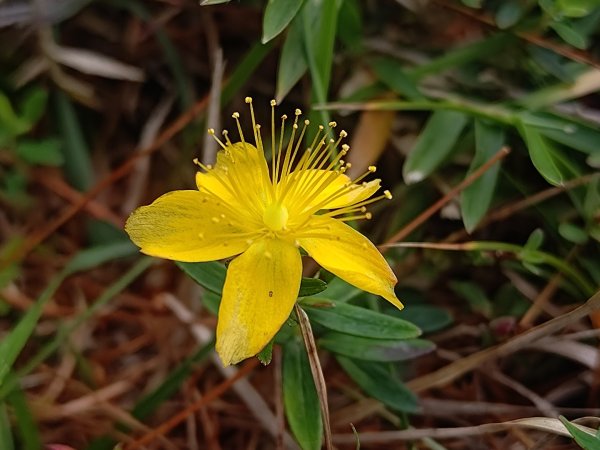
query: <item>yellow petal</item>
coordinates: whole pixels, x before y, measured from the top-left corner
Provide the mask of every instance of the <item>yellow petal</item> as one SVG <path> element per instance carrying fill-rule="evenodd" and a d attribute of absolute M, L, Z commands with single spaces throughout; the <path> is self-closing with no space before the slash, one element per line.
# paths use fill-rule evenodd
<path fill-rule="evenodd" d="M 301 204 L 305 198 L 311 198 L 310 206 L 323 205 L 318 209 L 335 209 L 351 205 L 367 199 L 373 195 L 380 187 L 380 180 L 376 179 L 368 183 L 360 184 L 351 184 L 351 180 L 348 176 L 331 171 L 311 169 L 294 172 L 289 175 L 292 185 L 289 191 L 291 193 L 289 200 L 285 202 L 290 204 L 289 208 L 293 208 L 293 204 Z"/>
<path fill-rule="evenodd" d="M 236 226 L 235 217 L 229 217 L 230 213 L 217 205 L 212 198 L 198 191 L 182 190 L 167 193 L 155 200 L 151 205 L 140 207 L 128 218 L 125 229 L 134 243 L 140 247 L 142 252 L 153 256 L 180 261 L 191 262 L 218 260 L 236 255 L 244 251 L 249 246 L 247 231 L 242 229 L 241 225 Z"/>
<path fill-rule="evenodd" d="M 248 210 L 266 204 L 270 198 L 271 188 L 268 167 L 263 153 L 250 143 L 239 143 L 231 144 L 217 153 L 217 161 L 214 168 L 205 173 L 199 171 L 196 176 L 196 182 L 199 189 L 208 191 L 234 207 Z"/>
<path fill-rule="evenodd" d="M 269 342 L 287 319 L 296 301 L 300 286 L 302 267 L 299 250 L 291 244 L 277 239 L 261 239 L 250 246 L 247 251 L 232 261 L 228 269 L 218 316 L 216 349 L 224 365 L 233 364 L 259 353 Z"/>
<path fill-rule="evenodd" d="M 326 217 L 314 216 L 306 226 L 304 232 L 297 237 L 300 244 L 321 266 L 347 282 L 363 290 L 383 297 L 398 308 L 403 308 L 402 304 L 397 298 L 394 292 L 394 287 L 397 281 L 396 277 L 386 261 L 374 245 L 364 236 L 349 226 L 338 220 Z"/>

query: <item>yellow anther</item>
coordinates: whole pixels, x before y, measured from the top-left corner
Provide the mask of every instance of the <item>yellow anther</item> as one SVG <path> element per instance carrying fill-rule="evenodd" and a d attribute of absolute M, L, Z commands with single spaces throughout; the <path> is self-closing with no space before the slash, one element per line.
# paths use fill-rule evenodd
<path fill-rule="evenodd" d="M 328 126 L 332 128 L 336 127 L 337 126 L 337 122 L 333 121 L 332 121 L 328 123 Z"/>
<path fill-rule="evenodd" d="M 348 150 L 349 152 L 350 146 L 347 144 L 343 144 L 342 146 L 342 150 L 347 152 Z"/>
<path fill-rule="evenodd" d="M 369 212 L 368 211 L 365 215 L 365 219 L 369 220 L 372 219 L 372 214 Z"/>
<path fill-rule="evenodd" d="M 306 119 L 305 121 L 304 119 L 304 123 L 307 127 L 310 123 L 310 120 Z"/>
<path fill-rule="evenodd" d="M 276 100 L 272 99 L 270 102 L 270 106 L 272 106 L 273 107 L 277 105 L 277 104 Z"/>
<path fill-rule="evenodd" d="M 252 103 L 252 97 L 248 97 L 250 96 L 246 97 L 245 98 L 245 102 L 248 104 Z"/>
<path fill-rule="evenodd" d="M 212 128 L 210 128 L 207 130 L 210 135 L 214 135 L 215 134 L 215 130 Z"/>
<path fill-rule="evenodd" d="M 369 166 L 368 169 L 368 171 L 372 173 L 376 172 L 376 166 Z"/>
<path fill-rule="evenodd" d="M 392 195 L 390 191 L 389 190 L 385 190 L 383 194 L 384 194 L 386 198 L 391 200 L 392 199 Z"/>
<path fill-rule="evenodd" d="M 283 115 L 280 117 L 284 120 L 287 120 L 288 116 L 284 114 L 285 115 Z"/>
<path fill-rule="evenodd" d="M 347 137 L 348 135 L 348 133 L 344 130 L 343 129 L 340 133 L 340 137 L 343 138 Z"/>
<path fill-rule="evenodd" d="M 297 108 L 296 110 L 295 108 L 295 115 L 298 116 L 302 114 L 301 110 Z"/>
<path fill-rule="evenodd" d="M 241 116 L 240 115 L 238 112 L 234 112 L 232 115 L 232 118 L 237 119 Z"/>
<path fill-rule="evenodd" d="M 320 131 L 323 131 L 324 130 L 324 126 L 323 125 L 319 125 L 318 127 Z"/>

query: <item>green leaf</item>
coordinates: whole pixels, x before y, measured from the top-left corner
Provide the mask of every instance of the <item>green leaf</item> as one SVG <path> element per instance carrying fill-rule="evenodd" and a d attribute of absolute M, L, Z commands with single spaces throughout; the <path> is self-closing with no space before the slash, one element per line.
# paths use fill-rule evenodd
<path fill-rule="evenodd" d="M 216 262 L 200 262 L 192 263 L 176 261 L 176 265 L 201 286 L 208 290 L 217 294 L 221 295 L 226 275 L 226 269 L 223 264 Z"/>
<path fill-rule="evenodd" d="M 327 287 L 327 283 L 322 280 L 315 278 L 309 278 L 303 277 L 301 281 L 298 297 L 306 297 L 315 295 L 320 293 L 324 291 Z"/>
<path fill-rule="evenodd" d="M 65 271 L 70 274 L 75 272 L 89 270 L 109 261 L 120 258 L 135 255 L 139 253 L 138 248 L 128 240 L 118 242 L 107 245 L 96 246 L 85 249 L 76 254 L 65 266 Z"/>
<path fill-rule="evenodd" d="M 7 403 L 11 405 L 20 439 L 20 449 L 25 450 L 38 450 L 42 448 L 42 444 L 37 425 L 27 403 L 24 392 L 17 386 L 6 398 Z"/>
<path fill-rule="evenodd" d="M 400 313 L 405 321 L 406 320 L 414 324 L 421 329 L 423 333 L 429 333 L 441 330 L 453 322 L 452 317 L 449 312 L 444 309 L 430 305 L 407 305 Z"/>
<path fill-rule="evenodd" d="M 523 16 L 525 12 L 523 4 L 521 0 L 509 0 L 501 3 L 496 13 L 495 18 L 497 26 L 501 29 L 505 29 L 511 27 L 519 22 Z"/>
<path fill-rule="evenodd" d="M 2 402 L 0 405 L 0 448 L 7 450 L 14 450 L 14 443 L 12 435 L 11 426 L 6 406 L 6 403 Z"/>
<path fill-rule="evenodd" d="M 364 308 L 330 300 L 312 297 L 314 298 L 302 300 L 302 307 L 307 313 L 310 319 L 332 330 L 348 334 L 378 339 L 407 339 L 421 336 L 421 330 L 411 323 L 393 316 L 387 315 Z"/>
<path fill-rule="evenodd" d="M 22 102 L 20 109 L 22 118 L 30 124 L 33 125 L 38 122 L 45 112 L 46 110 L 48 95 L 47 90 L 36 88 L 29 92 Z"/>
<path fill-rule="evenodd" d="M 22 139 L 17 143 L 16 152 L 21 159 L 31 164 L 37 164 L 49 166 L 59 166 L 63 164 L 64 158 L 61 148 L 61 143 L 58 139 L 52 138 L 41 140 L 34 140 Z"/>
<path fill-rule="evenodd" d="M 574 47 L 579 49 L 584 50 L 588 47 L 588 41 L 587 37 L 581 34 L 572 24 L 565 21 L 560 22 L 555 22 L 551 24 L 551 28 L 566 42 Z"/>
<path fill-rule="evenodd" d="M 0 92 L 0 135 L 7 134 L 12 137 L 15 137 L 26 132 L 31 128 L 31 124 L 16 115 L 10 101 L 7 96 Z"/>
<path fill-rule="evenodd" d="M 358 0 L 344 0 L 339 12 L 337 32 L 338 38 L 342 41 L 349 51 L 356 53 L 360 53 L 363 47 L 363 42 L 364 38 L 363 34 L 363 14 Z"/>
<path fill-rule="evenodd" d="M 561 236 L 567 240 L 573 243 L 578 244 L 585 244 L 588 240 L 588 234 L 585 230 L 578 226 L 568 222 L 564 222 L 559 224 L 558 231 Z"/>
<path fill-rule="evenodd" d="M 563 416 L 559 416 L 560 421 L 562 422 L 578 445 L 582 447 L 585 450 L 600 450 L 600 438 L 597 433 L 596 436 L 583 430 L 576 425 L 570 422 Z"/>
<path fill-rule="evenodd" d="M 462 3 L 467 6 L 472 8 L 476 8 L 478 9 L 482 7 L 482 4 L 483 0 L 461 0 Z"/>
<path fill-rule="evenodd" d="M 408 413 L 414 413 L 420 410 L 417 397 L 396 377 L 391 373 L 387 365 L 370 362 L 360 361 L 340 356 L 336 356 L 337 360 L 344 370 L 357 384 L 362 389 L 370 396 L 380 401 L 387 406 L 395 410 Z"/>
<path fill-rule="evenodd" d="M 374 361 L 402 361 L 409 360 L 430 352 L 434 350 L 436 346 L 432 342 L 420 339 L 395 340 L 385 339 L 374 339 L 335 332 L 329 332 L 318 341 L 320 346 L 334 353 L 353 358 Z"/>
<path fill-rule="evenodd" d="M 565 180 L 564 170 L 561 167 L 561 162 L 556 149 L 539 133 L 532 127 L 521 122 L 519 129 L 521 135 L 525 141 L 533 164 L 540 174 L 550 183 L 554 185 L 562 185 Z"/>
<path fill-rule="evenodd" d="M 415 100 L 424 99 L 423 93 L 422 95 L 417 86 L 413 80 L 406 74 L 402 66 L 398 61 L 388 58 L 380 58 L 375 60 L 370 64 L 380 81 L 381 81 L 396 93 L 411 100 Z"/>
<path fill-rule="evenodd" d="M 583 17 L 591 13 L 593 9 L 600 7 L 600 2 L 597 0 L 556 0 L 556 6 L 564 16 L 568 17 L 575 18 Z"/>
<path fill-rule="evenodd" d="M 471 233 L 476 227 L 488 210 L 492 200 L 498 177 L 500 166 L 498 163 L 493 166 L 485 173 L 464 190 L 461 195 L 461 209 L 463 221 L 466 230 Z M 486 162 L 501 148 L 505 141 L 505 135 L 504 130 L 491 124 L 480 120 L 476 120 L 475 125 L 475 155 L 468 170 L 468 174 L 472 173 L 480 167 Z"/>
<path fill-rule="evenodd" d="M 278 68 L 276 87 L 276 101 L 280 103 L 283 99 L 306 72 L 308 68 L 304 48 L 303 22 L 301 17 L 298 17 L 292 24 L 289 29 L 280 56 Z"/>
<path fill-rule="evenodd" d="M 410 184 L 422 181 L 441 165 L 444 160 L 449 156 L 458 138 L 468 121 L 468 116 L 459 112 L 444 110 L 440 110 L 432 114 L 417 141 L 414 147 L 409 154 L 403 168 L 403 176 L 406 183 Z"/>
<path fill-rule="evenodd" d="M 269 365 L 272 359 L 273 347 L 274 343 L 274 339 L 272 339 L 256 356 L 263 365 Z"/>
<path fill-rule="evenodd" d="M 64 169 L 67 178 L 71 185 L 80 191 L 87 191 L 91 186 L 94 180 L 94 172 L 87 144 L 85 140 L 75 108 L 64 93 L 58 92 L 55 98 L 56 119 L 61 132 L 63 144 L 61 148 L 64 154 Z"/>
<path fill-rule="evenodd" d="M 305 450 L 320 450 L 322 443 L 322 423 L 319 402 L 306 352 L 300 339 L 296 338 L 287 342 L 283 350 L 282 373 L 284 406 L 288 422 L 293 433 L 301 448 Z"/>
<path fill-rule="evenodd" d="M 304 0 L 269 0 L 269 1 L 265 10 L 263 21 L 263 27 L 262 44 L 266 43 L 281 33 L 285 28 L 294 18 L 303 5 Z"/>
<path fill-rule="evenodd" d="M 600 147 L 597 142 L 600 142 L 600 130 L 592 127 L 585 124 L 550 114 L 544 113 L 528 113 L 520 114 L 520 120 L 524 123 L 535 128 L 540 133 L 556 142 L 588 154 L 600 155 Z"/>
<path fill-rule="evenodd" d="M 524 250 L 538 250 L 543 243 L 544 239 L 544 233 L 542 229 L 536 228 L 529 236 L 527 241 L 523 247 Z"/>

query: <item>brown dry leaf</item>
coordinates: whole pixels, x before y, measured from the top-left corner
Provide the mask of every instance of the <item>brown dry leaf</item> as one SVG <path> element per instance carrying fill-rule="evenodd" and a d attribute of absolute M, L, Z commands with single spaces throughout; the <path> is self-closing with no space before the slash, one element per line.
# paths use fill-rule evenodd
<path fill-rule="evenodd" d="M 358 124 L 353 133 L 350 146 L 352 150 L 348 154 L 347 162 L 353 164 L 347 173 L 352 178 L 364 173 L 370 165 L 377 161 L 385 148 L 391 134 L 391 129 L 396 113 L 393 111 L 363 111 Z"/>

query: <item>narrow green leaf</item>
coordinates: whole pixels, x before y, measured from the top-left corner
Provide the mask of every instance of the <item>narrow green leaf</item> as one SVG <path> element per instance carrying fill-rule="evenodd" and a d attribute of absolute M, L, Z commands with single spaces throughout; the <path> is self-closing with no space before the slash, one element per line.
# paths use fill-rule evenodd
<path fill-rule="evenodd" d="M 411 184 L 421 181 L 435 171 L 450 154 L 458 138 L 468 121 L 468 117 L 460 112 L 444 110 L 436 111 L 432 114 L 417 141 L 414 147 L 409 154 L 403 168 L 403 176 L 406 183 Z"/>
<path fill-rule="evenodd" d="M 363 47 L 364 36 L 363 29 L 363 14 L 361 8 L 361 3 L 357 0 L 344 0 L 339 11 L 337 33 L 339 40 L 343 42 L 348 51 L 355 53 L 360 53 Z"/>
<path fill-rule="evenodd" d="M 302 301 L 302 305 L 311 320 L 319 323 L 327 328 L 343 333 L 378 339 L 406 339 L 418 337 L 421 333 L 420 329 L 411 323 L 396 317 L 377 312 L 364 308 L 330 300 L 313 297 Z"/>
<path fill-rule="evenodd" d="M 592 127 L 585 124 L 554 115 L 545 113 L 528 113 L 520 114 L 520 120 L 526 124 L 533 127 L 544 136 L 564 145 L 591 155 L 600 155 L 600 148 L 597 142 L 600 142 L 600 130 Z"/>
<path fill-rule="evenodd" d="M 589 237 L 587 232 L 582 228 L 574 224 L 568 222 L 564 222 L 559 224 L 558 231 L 561 236 L 567 240 L 573 243 L 578 244 L 585 244 L 588 240 Z"/>
<path fill-rule="evenodd" d="M 309 278 L 303 277 L 301 281 L 298 297 L 307 297 L 315 295 L 320 293 L 324 291 L 327 287 L 327 283 L 322 280 L 315 278 Z"/>
<path fill-rule="evenodd" d="M 61 148 L 63 150 L 65 163 L 64 168 L 68 181 L 77 189 L 84 192 L 90 188 L 94 180 L 94 173 L 88 147 L 83 134 L 75 108 L 65 94 L 61 92 L 57 92 L 55 99 L 55 105 L 56 117 L 63 141 Z"/>
<path fill-rule="evenodd" d="M 450 286 L 453 291 L 468 302 L 472 310 L 482 315 L 487 318 L 491 318 L 493 310 L 493 306 L 491 301 L 481 287 L 476 283 L 468 281 L 451 281 Z"/>
<path fill-rule="evenodd" d="M 559 416 L 560 421 L 562 422 L 578 445 L 582 447 L 585 450 L 600 450 L 600 437 L 597 435 L 595 436 L 592 434 L 579 428 L 577 425 L 570 422 L 563 416 Z"/>
<path fill-rule="evenodd" d="M 281 53 L 279 61 L 276 86 L 276 98 L 277 102 L 281 102 L 288 93 L 306 72 L 308 68 L 304 48 L 303 19 L 299 17 L 293 21 L 288 31 Z"/>
<path fill-rule="evenodd" d="M 70 274 L 79 271 L 89 270 L 106 262 L 116 259 L 137 254 L 139 253 L 138 248 L 128 240 L 113 243 L 108 245 L 96 246 L 85 249 L 76 254 L 65 267 L 65 271 Z"/>
<path fill-rule="evenodd" d="M 2 402 L 0 404 L 0 448 L 7 450 L 14 450 L 14 443 L 12 435 L 11 426 L 6 406 L 6 403 Z"/>
<path fill-rule="evenodd" d="M 42 444 L 37 425 L 28 405 L 24 394 L 20 387 L 13 390 L 6 398 L 7 403 L 11 405 L 15 419 L 15 423 L 20 437 L 20 449 L 25 450 L 38 450 L 42 448 Z"/>
<path fill-rule="evenodd" d="M 488 210 L 492 200 L 498 177 L 500 165 L 496 164 L 483 175 L 464 190 L 461 195 L 461 209 L 463 221 L 466 230 L 471 233 L 476 227 Z M 489 160 L 502 146 L 505 140 L 504 130 L 487 122 L 476 120 L 475 125 L 475 154 L 468 171 L 468 175 L 476 170 Z"/>
<path fill-rule="evenodd" d="M 511 27 L 519 22 L 523 16 L 525 12 L 523 4 L 520 0 L 509 0 L 500 4 L 495 16 L 497 26 L 501 29 L 505 29 Z"/>
<path fill-rule="evenodd" d="M 196 262 L 196 263 L 180 262 L 176 261 L 176 265 L 195 281 L 209 291 L 221 295 L 226 275 L 226 269 L 223 264 L 216 262 Z"/>
<path fill-rule="evenodd" d="M 453 321 L 452 317 L 449 312 L 444 309 L 430 305 L 408 305 L 400 313 L 404 319 L 412 323 L 413 323 L 421 329 L 423 333 L 429 333 L 441 330 L 451 324 Z"/>
<path fill-rule="evenodd" d="M 554 185 L 562 185 L 565 180 L 563 173 L 559 165 L 560 161 L 555 153 L 556 149 L 552 148 L 551 144 L 533 128 L 521 122 L 519 130 L 527 146 L 532 162 L 540 174 L 550 183 Z"/>
<path fill-rule="evenodd" d="M 384 364 L 356 360 L 340 356 L 336 356 L 337 360 L 344 370 L 357 384 L 362 389 L 370 396 L 380 401 L 387 406 L 395 410 L 408 413 L 415 413 L 420 409 L 417 397 L 396 377 L 390 372 L 389 368 Z"/>
<path fill-rule="evenodd" d="M 44 306 L 54 294 L 66 276 L 65 271 L 54 277 L 38 299 L 27 311 L 12 330 L 0 342 L 0 386 L 2 386 L 13 365 L 22 349 L 33 332 L 42 312 Z"/>
<path fill-rule="evenodd" d="M 17 143 L 16 152 L 21 159 L 31 164 L 37 164 L 49 166 L 59 166 L 63 164 L 64 158 L 61 148 L 61 143 L 58 139 L 52 138 L 48 138 L 43 140 L 36 140 L 22 139 Z"/>
<path fill-rule="evenodd" d="M 0 93 L 0 135 L 7 134 L 12 137 L 15 137 L 26 132 L 31 128 L 31 124 L 27 121 L 17 116 L 8 97 L 1 92 Z"/>
<path fill-rule="evenodd" d="M 589 46 L 587 37 L 581 34 L 572 24 L 565 21 L 561 22 L 555 22 L 551 24 L 551 28 L 567 43 L 579 49 L 584 50 Z"/>
<path fill-rule="evenodd" d="M 429 341 L 420 339 L 395 340 L 383 339 L 373 339 L 335 332 L 329 332 L 318 341 L 320 346 L 334 353 L 353 358 L 374 361 L 403 361 L 413 359 L 419 356 L 430 352 L 435 349 L 435 344 Z"/>
<path fill-rule="evenodd" d="M 401 64 L 397 61 L 390 58 L 380 58 L 375 60 L 370 64 L 380 81 L 381 81 L 396 93 L 411 100 L 417 100 L 425 98 L 418 89 L 417 85 L 415 83 L 406 73 Z"/>
<path fill-rule="evenodd" d="M 282 374 L 284 406 L 288 422 L 293 433 L 301 448 L 305 450 L 320 450 L 322 443 L 322 423 L 319 403 L 306 352 L 300 339 L 296 338 L 287 342 L 283 350 Z"/>
<path fill-rule="evenodd" d="M 263 27 L 262 44 L 266 43 L 281 33 L 285 28 L 294 18 L 303 5 L 304 0 L 269 0 L 269 1 L 265 10 L 263 21 Z"/>
<path fill-rule="evenodd" d="M 556 0 L 556 5 L 564 16 L 569 17 L 577 18 L 578 17 L 583 17 L 591 13 L 594 8 L 600 7 L 600 2 L 597 0 Z"/>
<path fill-rule="evenodd" d="M 270 364 L 272 359 L 273 347 L 275 339 L 273 339 L 256 355 L 260 362 L 265 366 Z"/>
<path fill-rule="evenodd" d="M 46 111 L 48 97 L 48 93 L 45 89 L 35 88 L 30 91 L 24 99 L 20 107 L 21 117 L 31 125 L 37 123 Z"/>
<path fill-rule="evenodd" d="M 527 240 L 523 247 L 524 250 L 538 250 L 543 243 L 545 236 L 543 230 L 537 227 L 530 235 Z"/>

